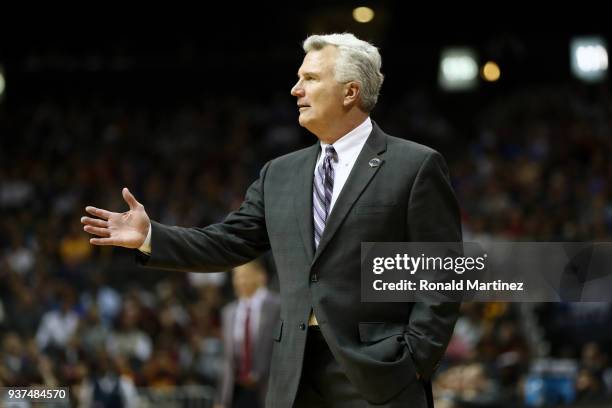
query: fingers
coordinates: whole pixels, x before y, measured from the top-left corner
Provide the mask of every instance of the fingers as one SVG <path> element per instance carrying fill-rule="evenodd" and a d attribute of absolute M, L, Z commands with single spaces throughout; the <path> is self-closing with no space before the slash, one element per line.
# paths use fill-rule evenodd
<path fill-rule="evenodd" d="M 108 228 L 108 222 L 104 220 L 95 218 L 85 217 L 81 217 L 81 222 L 86 225 L 90 225 L 92 226 L 104 228 Z"/>
<path fill-rule="evenodd" d="M 101 228 L 88 225 L 86 225 L 85 227 L 84 225 L 84 230 L 89 233 L 102 237 L 109 237 L 110 235 L 110 231 L 106 228 Z"/>
<path fill-rule="evenodd" d="M 122 191 L 122 194 L 124 199 L 129 206 L 130 210 L 134 210 L 139 204 L 138 202 L 128 189 L 124 187 Z"/>
<path fill-rule="evenodd" d="M 113 213 L 110 212 L 106 210 L 90 206 L 86 206 L 85 210 L 92 215 L 96 216 L 105 220 L 109 219 Z"/>
<path fill-rule="evenodd" d="M 91 238 L 90 240 L 90 244 L 94 245 L 105 246 L 116 245 L 115 239 L 111 238 Z"/>

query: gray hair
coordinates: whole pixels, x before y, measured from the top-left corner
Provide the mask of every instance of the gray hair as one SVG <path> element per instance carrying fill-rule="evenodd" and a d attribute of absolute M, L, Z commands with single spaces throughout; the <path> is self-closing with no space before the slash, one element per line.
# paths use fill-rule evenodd
<path fill-rule="evenodd" d="M 312 50 L 319 50 L 328 45 L 332 45 L 338 48 L 339 52 L 335 67 L 335 79 L 340 82 L 358 81 L 361 86 L 361 107 L 364 111 L 368 112 L 372 111 L 377 102 L 379 93 L 383 82 L 384 77 L 380 70 L 382 62 L 380 54 L 377 48 L 373 45 L 365 41 L 359 39 L 352 34 L 348 33 L 336 34 L 320 35 L 311 35 L 303 42 L 303 48 L 306 53 Z"/>

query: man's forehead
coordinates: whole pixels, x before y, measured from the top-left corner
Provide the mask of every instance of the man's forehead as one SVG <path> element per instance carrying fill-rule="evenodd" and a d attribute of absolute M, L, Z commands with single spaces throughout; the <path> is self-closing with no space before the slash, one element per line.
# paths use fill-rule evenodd
<path fill-rule="evenodd" d="M 322 71 L 320 67 L 305 66 L 304 63 L 299 69 L 297 73 L 298 77 L 300 76 L 313 75 L 320 75 Z"/>
<path fill-rule="evenodd" d="M 335 54 L 333 50 L 328 50 L 329 46 L 319 50 L 313 50 L 308 52 L 305 56 L 303 62 L 301 66 L 298 70 L 298 76 L 302 75 L 311 74 L 322 74 L 326 70 L 330 68 L 334 60 Z"/>

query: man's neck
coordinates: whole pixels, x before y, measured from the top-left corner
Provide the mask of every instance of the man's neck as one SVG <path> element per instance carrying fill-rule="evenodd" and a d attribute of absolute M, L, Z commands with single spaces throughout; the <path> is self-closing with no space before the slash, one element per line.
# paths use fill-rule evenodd
<path fill-rule="evenodd" d="M 244 295 L 240 297 L 240 300 L 247 301 L 252 301 L 256 296 L 261 294 L 264 290 L 264 288 L 263 287 L 259 287 L 252 292 L 248 294 L 244 294 Z"/>
<path fill-rule="evenodd" d="M 353 113 L 347 114 L 347 116 L 333 124 L 328 128 L 318 134 L 315 134 L 320 141 L 327 144 L 332 144 L 347 134 L 365 121 L 369 114 L 360 111 Z"/>

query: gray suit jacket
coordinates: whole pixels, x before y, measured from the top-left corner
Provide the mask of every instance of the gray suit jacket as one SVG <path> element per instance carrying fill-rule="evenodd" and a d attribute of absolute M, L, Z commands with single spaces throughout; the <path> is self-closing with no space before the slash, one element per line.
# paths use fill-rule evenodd
<path fill-rule="evenodd" d="M 428 380 L 442 357 L 453 330 L 460 306 L 456 303 L 362 303 L 360 279 L 360 243 L 417 241 L 430 242 L 452 242 L 461 240 L 459 209 L 449 181 L 446 165 L 440 154 L 425 146 L 387 135 L 375 124 L 329 217 L 319 245 L 315 252 L 313 240 L 312 189 L 314 168 L 320 148 L 317 144 L 270 161 L 262 169 L 259 178 L 249 187 L 243 204 L 222 222 L 203 228 L 181 228 L 152 223 L 152 256 L 140 258 L 147 266 L 182 270 L 215 271 L 227 269 L 253 259 L 271 248 L 276 264 L 280 283 L 281 311 L 280 318 L 272 334 L 274 339 L 267 406 L 271 408 L 286 408 L 291 406 L 297 392 L 303 361 L 309 314 L 313 309 L 332 353 L 345 370 L 347 376 L 367 400 L 376 403 L 387 401 L 408 387 L 417 401 L 425 401 L 427 389 L 425 382 L 417 380 L 416 373 Z M 409 340 L 411 353 L 406 345 L 398 340 L 404 332 Z M 380 166 L 372 167 L 368 163 L 374 157 L 380 158 Z"/>
<path fill-rule="evenodd" d="M 260 405 L 264 406 L 268 380 L 273 342 L 271 334 L 279 318 L 280 308 L 280 298 L 273 292 L 268 292 L 265 297 L 261 306 L 257 335 L 253 342 L 253 371 L 257 379 L 257 389 L 260 399 Z M 224 307 L 222 311 L 222 325 L 224 352 L 224 365 L 222 377 L 220 380 L 218 401 L 228 408 L 232 406 L 232 400 L 236 371 L 236 360 L 234 344 L 234 328 L 238 302 L 234 301 Z"/>

